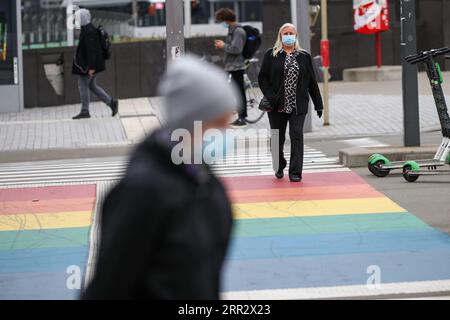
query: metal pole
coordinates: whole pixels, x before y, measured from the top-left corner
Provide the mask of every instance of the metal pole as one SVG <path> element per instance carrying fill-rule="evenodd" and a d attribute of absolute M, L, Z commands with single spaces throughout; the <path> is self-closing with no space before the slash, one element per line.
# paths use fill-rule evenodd
<path fill-rule="evenodd" d="M 132 3 L 132 14 L 134 27 L 137 27 L 138 25 L 138 4 L 137 0 L 133 0 Z"/>
<path fill-rule="evenodd" d="M 166 1 L 166 41 L 167 63 L 175 59 L 179 59 L 184 52 L 184 42 L 183 19 L 183 0 L 173 0 L 169 1 Z"/>
<path fill-rule="evenodd" d="M 24 90 L 23 67 L 23 62 L 22 39 L 22 10 L 21 1 L 16 0 L 16 13 L 17 29 L 16 28 L 17 35 L 17 45 L 18 67 L 18 71 L 17 69 L 18 75 L 19 97 L 19 106 L 18 111 L 23 111 L 24 107 Z"/>
<path fill-rule="evenodd" d="M 309 13 L 309 0 L 297 0 L 296 5 L 296 10 L 297 8 L 296 14 L 296 24 L 299 36 L 300 42 L 300 46 L 305 50 L 309 52 L 311 51 L 310 36 L 310 25 L 309 20 L 310 22 Z M 309 104 L 309 111 L 306 117 L 304 127 L 304 132 L 312 132 L 312 125 L 311 104 Z"/>
<path fill-rule="evenodd" d="M 240 11 L 239 4 L 237 0 L 234 0 L 234 4 L 233 2 L 234 8 L 234 13 L 235 11 L 237 21 L 240 21 Z"/>
<path fill-rule="evenodd" d="M 215 2 L 210 2 L 210 17 L 208 23 L 212 24 L 213 22 L 214 24 L 214 20 L 215 6 Z"/>
<path fill-rule="evenodd" d="M 294 25 L 297 25 L 297 0 L 290 0 L 291 10 L 291 20 Z"/>
<path fill-rule="evenodd" d="M 410 64 L 403 59 L 408 55 L 417 53 L 416 30 L 415 0 L 401 0 L 401 45 L 402 61 L 403 109 L 404 139 L 404 146 L 410 147 L 413 146 L 420 146 L 420 128 L 419 113 L 418 90 L 418 70 L 416 65 Z"/>
<path fill-rule="evenodd" d="M 185 37 L 187 38 L 191 36 L 191 24 L 192 26 L 191 17 L 191 0 L 184 0 L 184 18 L 185 28 L 184 33 L 185 31 Z"/>
<path fill-rule="evenodd" d="M 327 61 L 323 61 L 324 65 L 323 66 L 323 82 L 324 116 L 324 126 L 330 125 L 329 95 L 329 51 L 328 28 L 327 1 L 328 0 L 321 0 L 321 22 L 322 44 L 322 48 L 325 50 L 322 52 L 322 56 L 324 59 L 324 54 Z"/>
<path fill-rule="evenodd" d="M 51 41 L 50 32 L 50 23 L 49 18 L 50 20 L 49 12 L 49 8 L 47 7 L 46 6 L 45 11 L 46 26 L 45 37 L 45 46 L 46 48 Z"/>
<path fill-rule="evenodd" d="M 70 19 L 70 21 L 67 21 L 66 26 L 67 24 L 67 45 L 70 46 L 74 46 L 74 26 L 73 19 L 74 21 L 73 8 L 73 0 L 68 0 L 67 2 L 66 15 L 66 19 Z"/>

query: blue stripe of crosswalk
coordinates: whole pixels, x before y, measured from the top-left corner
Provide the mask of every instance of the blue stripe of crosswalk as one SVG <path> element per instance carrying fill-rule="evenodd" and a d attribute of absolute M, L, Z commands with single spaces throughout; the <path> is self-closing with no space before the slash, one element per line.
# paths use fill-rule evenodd
<path fill-rule="evenodd" d="M 41 249 L 25 249 L 6 251 L 0 251 L 0 274 L 5 273 L 28 272 L 47 272 L 60 271 L 64 272 L 69 266 L 74 265 L 79 266 L 82 270 L 85 267 L 88 256 L 88 246 L 80 246 L 78 247 L 55 248 Z"/>
<path fill-rule="evenodd" d="M 357 233 L 359 232 L 343 233 L 325 233 L 313 235 L 301 235 L 258 237 L 238 237 L 233 239 L 228 259 L 234 260 L 263 259 L 303 256 L 310 256 L 361 253 L 400 251 L 414 251 L 438 248 L 442 247 L 450 251 L 450 237 L 442 232 L 432 229 L 419 229 L 417 230 L 409 230 Z"/>
<path fill-rule="evenodd" d="M 381 284 L 415 281 L 428 281 L 450 279 L 450 249 L 445 248 L 430 250 L 393 251 L 380 253 L 366 253 L 314 256 L 290 257 L 283 257 L 268 259 L 238 260 L 227 260 L 224 270 L 222 291 L 240 291 L 297 288 L 320 287 L 355 285 L 365 285 L 370 275 L 367 272 L 368 266 L 379 266 Z"/>
<path fill-rule="evenodd" d="M 16 273 L 8 273 L 0 274 L 0 300 L 56 300 L 77 299 L 80 294 L 80 289 L 78 288 L 76 283 L 70 281 L 69 276 L 64 269 L 57 272 L 38 272 Z M 72 285 L 67 286 L 68 279 Z"/>

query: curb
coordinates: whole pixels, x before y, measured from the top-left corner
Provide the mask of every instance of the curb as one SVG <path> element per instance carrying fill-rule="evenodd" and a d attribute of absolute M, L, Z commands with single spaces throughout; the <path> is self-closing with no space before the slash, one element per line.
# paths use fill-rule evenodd
<path fill-rule="evenodd" d="M 408 160 L 431 159 L 433 158 L 439 145 L 426 145 L 428 146 L 416 147 L 397 147 L 393 146 L 383 147 L 368 147 L 366 148 L 356 147 L 344 149 L 339 151 L 339 162 L 343 165 L 350 168 L 365 167 L 368 165 L 368 158 L 374 154 L 382 154 L 392 161 L 404 161 Z"/>
<path fill-rule="evenodd" d="M 128 145 L 119 145 L 103 146 L 80 148 L 51 149 L 35 150 L 2 151 L 1 154 L 0 163 L 30 162 L 35 161 L 41 161 L 60 160 L 71 159 L 94 158 L 124 156 L 128 156 L 135 146 L 136 145 L 130 144 Z"/>
<path fill-rule="evenodd" d="M 371 137 L 369 138 L 388 136 L 394 136 L 399 135 L 404 133 L 400 132 L 377 133 L 369 134 L 363 134 L 341 135 L 320 135 L 314 136 L 314 131 L 311 133 L 305 133 L 304 136 L 305 141 L 317 142 L 323 140 L 344 140 L 351 139 L 366 138 Z M 441 131 L 442 130 L 440 126 L 430 127 L 421 129 L 421 134 Z"/>

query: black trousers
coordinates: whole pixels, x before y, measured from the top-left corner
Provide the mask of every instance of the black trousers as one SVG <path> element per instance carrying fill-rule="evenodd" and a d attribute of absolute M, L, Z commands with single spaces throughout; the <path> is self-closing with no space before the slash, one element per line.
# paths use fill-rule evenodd
<path fill-rule="evenodd" d="M 229 72 L 236 84 L 240 90 L 241 94 L 241 101 L 238 112 L 239 116 L 240 119 L 244 119 L 247 118 L 247 100 L 245 91 L 244 76 L 244 70 L 239 70 L 235 71 L 231 71 Z"/>
<path fill-rule="evenodd" d="M 284 169 L 287 164 L 283 150 L 285 141 L 287 124 L 289 123 L 289 134 L 291 142 L 291 153 L 289 167 L 289 175 L 297 174 L 302 177 L 304 150 L 304 145 L 303 130 L 306 114 L 296 114 L 295 110 L 290 114 L 275 112 L 268 112 L 268 115 L 271 129 L 278 129 L 278 134 L 274 135 L 272 132 L 272 138 L 278 138 L 278 145 L 272 143 L 272 155 L 274 162 L 274 168 L 275 172 L 278 171 L 279 166 Z M 279 163 L 276 163 L 277 159 Z"/>

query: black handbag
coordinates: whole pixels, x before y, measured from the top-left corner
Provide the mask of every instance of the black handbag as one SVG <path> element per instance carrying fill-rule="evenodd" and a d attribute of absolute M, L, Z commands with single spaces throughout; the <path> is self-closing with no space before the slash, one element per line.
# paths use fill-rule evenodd
<path fill-rule="evenodd" d="M 258 107 L 261 111 L 268 112 L 272 112 L 276 109 L 275 108 L 268 99 L 264 96 L 260 102 Z M 278 101 L 284 88 L 284 85 L 282 85 L 277 94 L 276 97 L 275 101 Z"/>
<path fill-rule="evenodd" d="M 271 104 L 269 100 L 264 96 L 260 102 L 259 105 L 259 110 L 266 112 L 271 112 L 275 109 L 274 108 Z"/>

